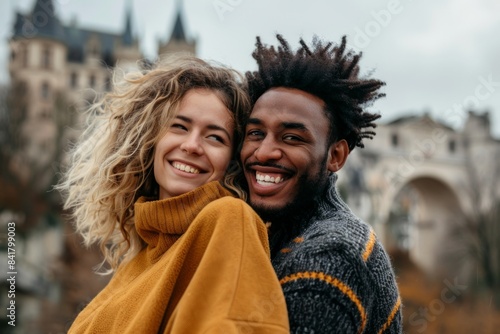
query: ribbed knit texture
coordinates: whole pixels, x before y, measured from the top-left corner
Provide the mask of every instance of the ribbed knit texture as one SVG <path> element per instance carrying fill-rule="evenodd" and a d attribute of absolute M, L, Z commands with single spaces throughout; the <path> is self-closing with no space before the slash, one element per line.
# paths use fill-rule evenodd
<path fill-rule="evenodd" d="M 234 198 L 217 182 L 212 182 L 193 191 L 174 198 L 156 201 L 140 198 L 135 205 L 135 222 L 137 230 L 148 246 L 129 262 L 121 265 L 110 282 L 79 315 L 68 333 L 190 333 L 263 333 L 288 333 L 288 321 L 283 293 L 270 262 L 266 228 L 258 216 L 244 201 Z"/>
<path fill-rule="evenodd" d="M 318 205 L 317 213 L 307 221 L 303 222 L 299 235 L 283 243 L 272 260 L 273 265 L 277 273 L 285 295 L 289 316 L 291 333 L 402 333 L 402 307 L 394 273 L 387 255 L 370 226 L 355 216 L 337 194 L 335 187 L 337 176 L 332 174 L 327 192 Z"/>

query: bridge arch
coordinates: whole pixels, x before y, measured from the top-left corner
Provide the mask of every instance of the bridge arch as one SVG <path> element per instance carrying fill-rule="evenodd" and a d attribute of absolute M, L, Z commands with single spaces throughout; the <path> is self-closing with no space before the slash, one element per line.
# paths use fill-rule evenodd
<path fill-rule="evenodd" d="M 450 236 L 454 228 L 463 221 L 464 215 L 457 192 L 445 181 L 434 176 L 428 175 L 421 175 L 409 179 L 393 192 L 393 195 L 387 216 L 384 239 L 387 248 L 407 251 L 410 258 L 419 266 L 427 272 L 439 272 L 442 265 L 441 260 L 446 243 L 450 240 Z"/>

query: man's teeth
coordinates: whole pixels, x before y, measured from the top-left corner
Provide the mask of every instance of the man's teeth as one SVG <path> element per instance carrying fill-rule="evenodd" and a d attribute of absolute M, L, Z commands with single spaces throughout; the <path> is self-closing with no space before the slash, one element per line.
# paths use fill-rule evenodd
<path fill-rule="evenodd" d="M 277 184 L 280 183 L 284 181 L 284 178 L 279 176 L 275 177 L 259 173 L 256 173 L 256 177 L 257 183 L 262 184 L 260 185 L 265 184 L 273 183 Z"/>
<path fill-rule="evenodd" d="M 173 167 L 179 170 L 184 171 L 189 173 L 198 174 L 201 172 L 199 170 L 187 165 L 181 163 L 175 162 L 173 163 Z"/>

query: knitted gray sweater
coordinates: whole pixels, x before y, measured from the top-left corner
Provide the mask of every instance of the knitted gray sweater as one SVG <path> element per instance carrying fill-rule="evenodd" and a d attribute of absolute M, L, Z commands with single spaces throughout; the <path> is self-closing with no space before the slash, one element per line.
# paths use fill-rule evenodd
<path fill-rule="evenodd" d="M 337 178 L 336 174 L 331 175 L 327 192 L 318 203 L 318 208 L 311 218 L 302 224 L 298 234 L 281 243 L 272 260 L 273 265 L 282 286 L 286 299 L 290 322 L 291 333 L 402 333 L 402 319 L 401 302 L 393 270 L 388 257 L 382 246 L 377 240 L 372 228 L 354 215 L 336 192 L 335 185 Z"/>

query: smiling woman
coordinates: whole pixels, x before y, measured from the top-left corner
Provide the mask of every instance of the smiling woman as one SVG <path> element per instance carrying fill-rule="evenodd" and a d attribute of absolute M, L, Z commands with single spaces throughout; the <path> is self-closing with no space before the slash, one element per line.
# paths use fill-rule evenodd
<path fill-rule="evenodd" d="M 267 231 L 263 222 L 245 202 L 235 197 L 244 193 L 233 182 L 240 172 L 236 157 L 236 148 L 242 137 L 242 122 L 249 110 L 249 101 L 240 75 L 233 70 L 192 57 L 169 58 L 168 62 L 159 64 L 154 69 L 129 76 L 90 110 L 90 125 L 72 154 L 72 162 L 59 189 L 67 194 L 65 207 L 72 210 L 77 231 L 81 233 L 87 246 L 98 242 L 114 276 L 110 282 L 78 316 L 68 333 L 241 333 L 288 333 L 288 322 L 285 300 L 270 261 Z"/>
<path fill-rule="evenodd" d="M 222 179 L 230 162 L 234 129 L 234 118 L 232 114 L 215 93 L 207 89 L 196 88 L 188 91 L 182 100 L 177 114 L 170 128 L 157 144 L 154 157 L 154 174 L 159 186 L 159 199 L 180 195 L 211 181 Z"/>

